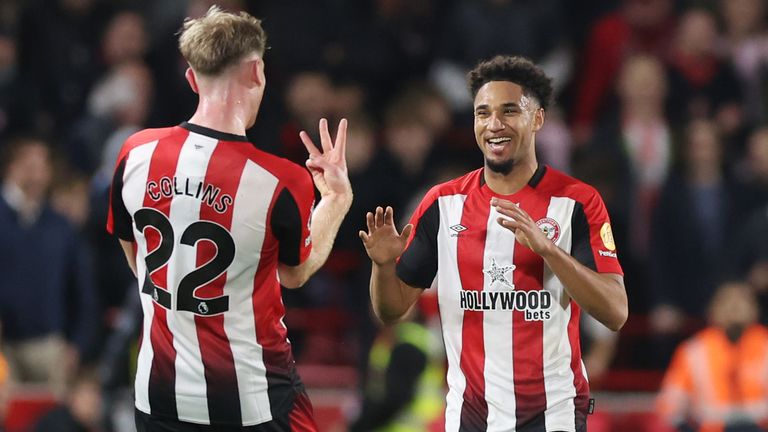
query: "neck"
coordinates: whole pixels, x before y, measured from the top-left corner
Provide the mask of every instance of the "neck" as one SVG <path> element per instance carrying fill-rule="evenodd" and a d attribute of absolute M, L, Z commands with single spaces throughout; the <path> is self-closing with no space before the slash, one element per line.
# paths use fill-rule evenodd
<path fill-rule="evenodd" d="M 518 192 L 528 183 L 538 167 L 538 163 L 535 157 L 515 164 L 512 169 L 508 174 L 503 174 L 493 171 L 486 165 L 483 172 L 486 183 L 491 190 L 497 194 L 506 195 L 512 194 Z"/>
<path fill-rule="evenodd" d="M 236 91 L 232 86 L 225 83 L 209 83 L 205 91 L 201 91 L 199 103 L 196 111 L 188 122 L 222 132 L 244 136 L 252 115 L 249 102 L 244 93 Z"/>

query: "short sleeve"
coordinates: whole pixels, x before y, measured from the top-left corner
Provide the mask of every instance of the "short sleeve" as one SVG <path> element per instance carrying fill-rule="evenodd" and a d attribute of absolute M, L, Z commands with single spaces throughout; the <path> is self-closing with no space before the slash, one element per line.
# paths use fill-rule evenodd
<path fill-rule="evenodd" d="M 399 278 L 407 285 L 420 288 L 430 288 L 437 273 L 438 262 L 437 245 L 437 238 L 440 217 L 438 200 L 428 194 L 416 210 L 410 221 L 414 228 L 405 251 L 398 260 L 396 271 Z"/>
<path fill-rule="evenodd" d="M 279 193 L 273 205 L 270 222 L 272 231 L 279 244 L 278 261 L 286 265 L 297 266 L 304 262 L 311 252 L 312 244 L 310 231 L 311 217 L 315 201 L 314 190 L 309 173 L 303 170 L 297 170 L 299 177 L 287 182 Z"/>
<path fill-rule="evenodd" d="M 597 192 L 593 190 L 584 203 L 577 201 L 572 216 L 573 239 L 571 253 L 580 263 L 599 273 L 614 273 L 624 275 L 620 264 L 607 210 L 601 198 Z"/>
<path fill-rule="evenodd" d="M 115 171 L 110 190 L 109 201 L 109 205 L 106 230 L 110 233 L 125 241 L 134 241 L 133 226 L 132 218 L 126 207 L 122 198 L 122 194 L 124 174 L 127 157 L 123 157 L 120 161 Z"/>

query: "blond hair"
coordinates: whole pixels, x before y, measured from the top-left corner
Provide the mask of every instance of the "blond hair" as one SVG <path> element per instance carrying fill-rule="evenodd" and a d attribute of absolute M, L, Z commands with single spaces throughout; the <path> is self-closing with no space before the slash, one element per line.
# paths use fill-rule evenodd
<path fill-rule="evenodd" d="M 246 56 L 254 52 L 263 55 L 266 42 L 266 35 L 261 25 L 261 21 L 245 12 L 238 14 L 227 12 L 214 5 L 207 12 L 205 16 L 195 19 L 187 18 L 183 25 L 179 39 L 179 48 L 183 56 L 195 72 L 205 75 L 214 76 L 220 74 L 225 68 L 238 62 Z"/>

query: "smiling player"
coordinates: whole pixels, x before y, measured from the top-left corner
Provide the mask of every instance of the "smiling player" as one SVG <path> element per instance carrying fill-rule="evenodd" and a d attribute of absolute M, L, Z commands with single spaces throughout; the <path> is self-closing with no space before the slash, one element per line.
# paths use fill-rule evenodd
<path fill-rule="evenodd" d="M 385 323 L 397 322 L 414 304 L 422 292 L 437 282 L 442 328 L 449 362 L 446 431 L 479 431 L 572 432 L 585 431 L 590 392 L 581 357 L 578 328 L 581 307 L 612 330 L 622 328 L 628 313 L 626 292 L 607 213 L 601 197 L 592 187 L 537 162 L 534 138 L 543 125 L 552 92 L 551 80 L 535 65 L 525 58 L 500 56 L 479 64 L 468 76 L 470 90 L 474 98 L 474 126 L 476 141 L 485 158 L 484 167 L 430 189 L 401 234 L 393 224 L 393 208 L 379 209 L 367 215 L 368 231 L 359 233 L 373 263 L 370 291 L 375 313 Z"/>

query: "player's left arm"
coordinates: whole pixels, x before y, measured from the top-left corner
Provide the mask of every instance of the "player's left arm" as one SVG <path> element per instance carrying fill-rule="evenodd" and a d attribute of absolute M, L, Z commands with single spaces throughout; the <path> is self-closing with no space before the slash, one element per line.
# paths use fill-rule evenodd
<path fill-rule="evenodd" d="M 548 239 L 528 213 L 510 201 L 494 198 L 491 203 L 499 213 L 507 217 L 498 218 L 498 223 L 513 232 L 520 243 L 529 248 L 542 257 L 547 265 L 563 284 L 570 297 L 587 312 L 611 330 L 618 331 L 626 322 L 628 315 L 628 301 L 622 274 L 615 273 L 600 273 L 587 267 Z"/>

